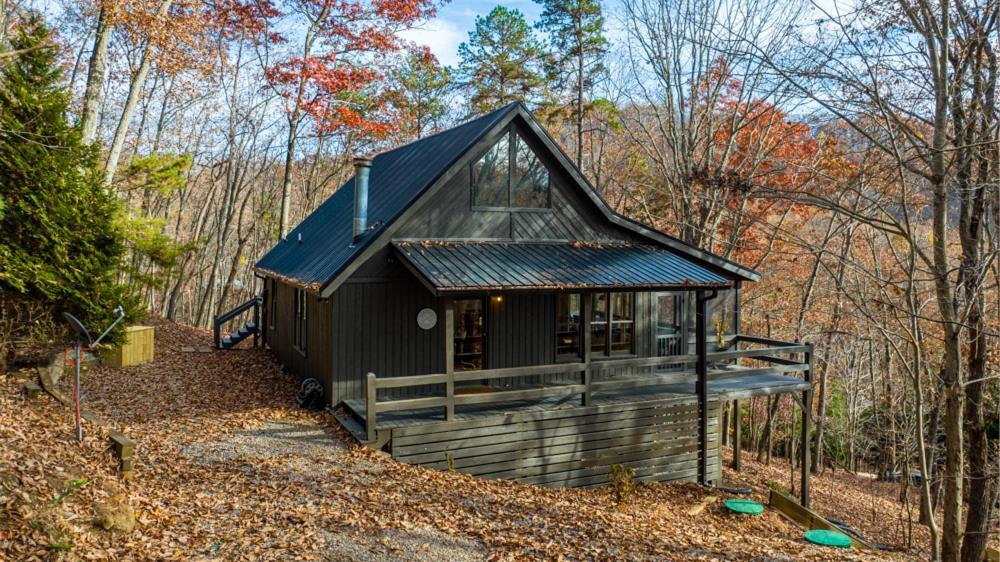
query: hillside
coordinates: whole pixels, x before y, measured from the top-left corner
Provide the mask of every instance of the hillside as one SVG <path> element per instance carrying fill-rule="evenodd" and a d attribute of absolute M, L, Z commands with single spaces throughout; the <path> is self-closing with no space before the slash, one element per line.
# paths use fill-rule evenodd
<path fill-rule="evenodd" d="M 832 560 L 876 558 L 856 551 L 836 551 L 811 545 L 801 540 L 801 530 L 772 512 L 750 520 L 728 515 L 716 501 L 696 516 L 686 513 L 708 496 L 725 496 L 692 484 L 642 484 L 625 508 L 614 507 L 608 489 L 546 489 L 406 466 L 378 453 L 352 446 L 327 413 L 304 413 L 293 404 L 295 385 L 263 350 L 192 352 L 181 349 L 209 345 L 207 333 L 151 319 L 157 326 L 157 359 L 153 364 L 123 369 L 97 368 L 86 375 L 86 403 L 101 417 L 139 442 L 134 480 L 120 480 L 106 445 L 106 430 L 89 425 L 82 446 L 73 439 L 71 411 L 46 394 L 31 402 L 21 394 L 21 372 L 0 377 L 0 559 L 126 559 L 323 560 L 474 560 L 563 559 L 712 560 L 717 559 Z M 871 540 L 903 549 L 906 543 L 896 487 L 847 474 L 821 475 L 813 480 L 816 508 L 851 523 Z M 754 487 L 756 498 L 763 499 L 768 481 L 788 482 L 789 466 L 781 461 L 762 467 L 747 456 L 743 474 L 726 473 L 727 484 Z M 113 533 L 96 528 L 94 522 L 96 503 L 134 507 L 135 527 L 131 532 Z M 918 549 L 884 554 L 885 559 L 919 559 Z M 914 544 L 923 545 L 927 535 L 917 531 Z"/>

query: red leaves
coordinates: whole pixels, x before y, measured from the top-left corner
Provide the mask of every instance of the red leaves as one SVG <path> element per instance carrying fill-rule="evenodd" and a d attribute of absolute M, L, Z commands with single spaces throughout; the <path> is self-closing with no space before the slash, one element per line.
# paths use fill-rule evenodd
<path fill-rule="evenodd" d="M 303 0 L 300 12 L 305 16 L 305 35 L 300 52 L 272 65 L 266 72 L 267 81 L 289 102 L 289 111 L 294 114 L 302 113 L 313 119 L 319 132 L 349 131 L 382 138 L 391 130 L 391 121 L 386 114 L 386 98 L 379 90 L 377 82 L 381 77 L 372 64 L 380 56 L 401 49 L 399 31 L 435 13 L 431 0 L 379 0 L 372 2 L 321 0 Z"/>

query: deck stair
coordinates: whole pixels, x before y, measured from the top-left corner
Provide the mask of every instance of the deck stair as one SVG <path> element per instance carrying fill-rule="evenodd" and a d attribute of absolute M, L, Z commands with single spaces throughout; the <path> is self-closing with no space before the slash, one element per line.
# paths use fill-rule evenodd
<path fill-rule="evenodd" d="M 257 348 L 260 331 L 260 307 L 262 303 L 261 297 L 255 297 L 227 312 L 215 317 L 213 324 L 214 328 L 214 344 L 217 349 L 230 349 L 251 336 L 254 338 L 253 347 Z M 223 326 L 238 317 L 252 311 L 252 318 L 244 324 L 224 337 L 221 335 Z"/>

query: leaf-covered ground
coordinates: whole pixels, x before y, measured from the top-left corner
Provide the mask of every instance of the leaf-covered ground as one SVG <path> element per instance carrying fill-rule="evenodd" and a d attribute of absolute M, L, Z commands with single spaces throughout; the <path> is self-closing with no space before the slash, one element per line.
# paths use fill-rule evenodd
<path fill-rule="evenodd" d="M 293 405 L 294 383 L 263 350 L 184 352 L 182 348 L 207 346 L 208 334 L 152 319 L 157 326 L 155 363 L 117 370 L 98 368 L 86 375 L 86 403 L 111 425 L 139 441 L 135 479 L 122 481 L 107 450 L 106 430 L 88 425 L 86 441 L 78 445 L 73 438 L 71 411 L 46 395 L 31 403 L 24 398 L 16 375 L 0 376 L 0 559 L 355 560 L 492 560 L 537 559 L 598 560 L 687 560 L 754 559 L 779 560 L 910 559 L 920 556 L 917 550 L 877 555 L 826 549 L 803 542 L 800 529 L 770 511 L 755 519 L 727 515 L 717 500 L 696 516 L 687 513 L 709 496 L 725 496 L 692 484 L 641 485 L 626 508 L 614 507 L 607 490 L 548 489 L 408 466 L 372 451 L 352 446 L 328 414 L 302 412 Z M 875 542 L 904 546 L 896 488 L 841 473 L 814 478 L 816 507 L 851 523 Z M 727 473 L 728 484 L 748 485 L 764 500 L 766 481 L 788 482 L 788 464 L 778 461 L 767 468 L 746 459 L 743 474 Z M 93 525 L 97 503 L 126 504 L 135 509 L 136 527 L 129 533 L 106 532 Z"/>

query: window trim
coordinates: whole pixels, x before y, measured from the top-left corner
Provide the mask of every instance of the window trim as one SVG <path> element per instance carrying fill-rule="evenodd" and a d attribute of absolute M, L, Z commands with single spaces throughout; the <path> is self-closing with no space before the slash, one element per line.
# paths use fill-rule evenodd
<path fill-rule="evenodd" d="M 589 293 L 577 292 L 568 292 L 564 293 L 560 292 L 555 297 L 553 316 L 555 320 L 554 325 L 554 363 L 573 363 L 581 361 L 584 355 L 584 341 L 583 332 L 584 322 L 582 317 L 583 307 L 583 299 L 589 297 Z M 581 315 L 580 321 L 577 327 L 577 352 L 574 354 L 560 354 L 558 341 L 560 332 L 559 327 L 559 298 L 563 296 L 572 296 L 573 294 L 578 296 Z"/>
<path fill-rule="evenodd" d="M 303 289 L 295 289 L 294 320 L 295 321 L 293 333 L 293 348 L 304 357 L 307 356 L 308 342 L 308 295 Z"/>
<path fill-rule="evenodd" d="M 277 280 L 273 278 L 269 278 L 269 288 L 267 318 L 267 328 L 271 331 L 276 331 L 277 303 Z"/>
<path fill-rule="evenodd" d="M 515 127 L 511 126 L 505 129 L 494 141 L 489 147 L 486 152 L 492 149 L 503 137 L 507 135 L 508 167 L 506 177 L 508 206 L 482 206 L 476 204 L 475 175 L 475 166 L 483 157 L 485 153 L 469 164 L 469 193 L 471 210 L 479 212 L 512 212 L 549 213 L 553 212 L 552 201 L 552 190 L 553 186 L 552 173 L 549 167 L 527 141 L 523 135 L 517 131 Z M 546 189 L 546 201 L 543 207 L 515 207 L 510 204 L 513 200 L 513 171 L 516 165 L 516 149 L 518 141 L 524 142 L 534 154 L 546 171 L 547 184 Z"/>
<path fill-rule="evenodd" d="M 596 291 L 589 294 L 591 300 L 598 295 L 605 295 L 607 304 L 607 320 L 596 323 L 605 326 L 607 333 L 603 350 L 594 350 L 593 333 L 595 322 L 593 316 L 598 309 L 591 301 L 589 326 L 591 331 L 591 359 L 598 361 L 626 357 L 636 357 L 638 336 L 636 327 L 637 323 L 636 313 L 638 309 L 638 293 L 634 291 Z M 612 350 L 611 329 L 615 323 L 632 325 L 632 334 L 629 352 L 616 352 Z M 631 319 L 627 321 L 616 321 L 612 319 L 613 312 L 612 297 L 616 294 L 632 294 L 631 305 Z"/>

